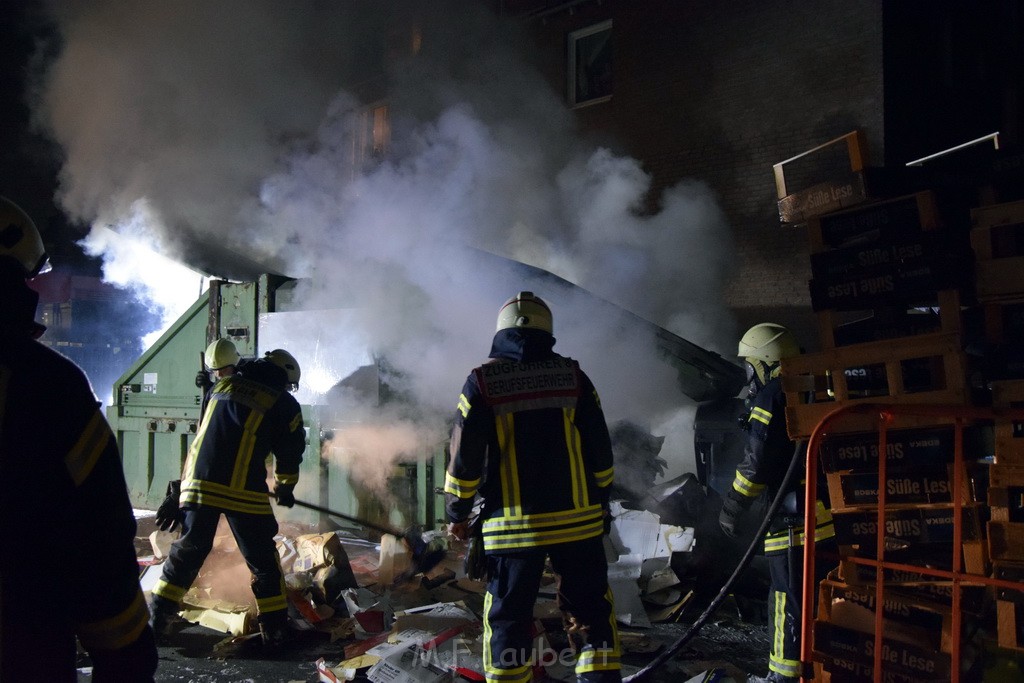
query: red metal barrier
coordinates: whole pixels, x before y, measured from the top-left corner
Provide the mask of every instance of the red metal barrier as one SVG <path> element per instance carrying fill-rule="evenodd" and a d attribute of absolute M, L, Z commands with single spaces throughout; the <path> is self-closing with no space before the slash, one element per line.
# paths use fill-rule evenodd
<path fill-rule="evenodd" d="M 922 404 L 853 403 L 840 407 L 826 415 L 814 429 L 808 442 L 805 508 L 805 543 L 803 569 L 802 633 L 801 658 L 807 672 L 812 663 L 815 611 L 814 607 L 818 589 L 815 579 L 815 506 L 817 495 L 818 454 L 822 441 L 829 432 L 829 427 L 848 415 L 877 415 L 879 444 L 877 526 L 878 534 L 875 558 L 845 557 L 856 564 L 874 567 L 876 571 L 873 680 L 882 681 L 882 648 L 885 582 L 883 578 L 884 570 L 907 570 L 952 582 L 951 643 L 951 683 L 958 683 L 960 676 L 961 584 L 967 578 L 971 583 L 1024 591 L 1024 584 L 962 571 L 963 505 L 961 493 L 964 485 L 963 432 L 965 424 L 991 421 L 996 418 L 1024 422 L 1024 409 L 992 408 Z M 954 518 L 952 571 L 886 561 L 884 536 L 886 504 L 887 434 L 895 421 L 903 418 L 926 418 L 955 427 L 953 499 Z"/>

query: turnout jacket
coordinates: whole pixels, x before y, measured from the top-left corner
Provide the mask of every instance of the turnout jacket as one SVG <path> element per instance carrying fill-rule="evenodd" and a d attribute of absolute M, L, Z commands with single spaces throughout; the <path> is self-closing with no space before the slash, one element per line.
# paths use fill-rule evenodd
<path fill-rule="evenodd" d="M 729 498 L 746 508 L 765 491 L 773 499 L 778 495 L 792 495 L 796 504 L 788 510 L 784 504 L 770 526 L 765 541 L 765 555 L 781 552 L 792 546 L 802 546 L 804 542 L 803 523 L 804 493 L 806 474 L 795 478 L 788 491 L 779 491 L 794 454 L 795 445 L 788 437 L 785 422 L 785 400 L 780 377 L 771 378 L 754 397 L 747 424 L 749 436 L 744 451 L 744 457 L 737 468 L 731 489 L 728 493 Z M 817 501 L 815 541 L 820 541 L 834 536 L 832 517 L 825 501 Z M 789 529 L 800 526 L 800 531 L 791 534 Z"/>
<path fill-rule="evenodd" d="M 286 388 L 287 377 L 283 369 L 263 359 L 245 364 L 244 369 L 220 380 L 210 390 L 209 401 L 197 434 L 190 448 L 182 475 L 180 503 L 183 507 L 200 505 L 218 508 L 223 511 L 273 515 L 268 494 L 266 460 L 272 451 L 275 458 L 275 480 L 278 484 L 294 486 L 297 482 L 305 444 L 305 433 L 300 406 Z"/>
<path fill-rule="evenodd" d="M 446 510 L 450 521 L 465 521 L 470 515 L 476 494 L 482 495 L 482 535 L 486 552 L 497 553 L 582 540 L 602 535 L 613 472 L 613 457 L 609 434 L 597 392 L 576 361 L 553 352 L 554 337 L 544 331 L 508 329 L 495 334 L 489 361 L 473 370 L 466 379 L 459 401 L 450 444 L 450 459 L 445 478 Z"/>
<path fill-rule="evenodd" d="M 0 681 L 77 681 L 75 636 L 92 658 L 94 681 L 151 681 L 157 666 L 156 648 L 139 579 L 135 546 L 136 524 L 116 441 L 87 379 L 75 364 L 19 330 L 13 330 L 0 312 L 0 480 L 5 485 L 0 500 L 0 536 L 6 548 L 0 555 Z"/>

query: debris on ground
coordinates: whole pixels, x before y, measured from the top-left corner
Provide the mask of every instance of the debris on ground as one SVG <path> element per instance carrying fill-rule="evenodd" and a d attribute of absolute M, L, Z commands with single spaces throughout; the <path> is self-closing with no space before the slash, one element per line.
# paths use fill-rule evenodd
<path fill-rule="evenodd" d="M 330 683 L 366 678 L 374 683 L 445 683 L 455 679 L 482 680 L 484 583 L 467 578 L 463 564 L 465 546 L 437 531 L 425 533 L 425 541 L 448 548 L 443 560 L 426 574 L 394 583 L 410 569 L 410 558 L 400 539 L 384 536 L 374 541 L 341 529 L 322 532 L 282 523 L 277 542 L 288 595 L 290 627 L 303 643 L 318 642 L 317 656 L 309 661 L 309 672 Z M 693 528 L 662 524 L 657 514 L 614 504 L 611 532 L 605 539 L 624 657 L 651 659 L 666 643 L 649 631 L 653 624 L 677 625 L 693 599 L 693 586 L 682 582 L 671 567 L 673 554 L 691 552 L 697 543 Z M 249 588 L 248 570 L 225 523 L 199 576 L 185 596 L 181 616 L 188 621 L 225 635 L 213 649 L 213 656 L 225 660 L 242 657 L 259 643 L 255 604 Z M 557 605 L 557 578 L 546 570 L 533 614 L 538 679 L 572 680 L 577 645 Z M 159 577 L 168 539 L 155 535 L 144 539 L 154 554 L 140 556 L 141 582 L 147 592 Z M 674 672 L 684 680 L 700 671 L 675 667 Z M 713 671 L 724 663 L 709 660 L 701 671 Z"/>

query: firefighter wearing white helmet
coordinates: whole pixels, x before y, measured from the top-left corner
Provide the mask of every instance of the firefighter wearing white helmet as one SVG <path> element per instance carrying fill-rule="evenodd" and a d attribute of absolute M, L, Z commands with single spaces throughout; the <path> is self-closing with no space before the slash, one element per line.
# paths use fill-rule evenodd
<path fill-rule="evenodd" d="M 62 546 L 75 560 L 73 572 L 52 563 L 25 563 L 9 550 L 0 559 L 0 659 L 3 681 L 39 680 L 42 662 L 49 680 L 76 680 L 76 641 L 91 655 L 93 681 L 152 681 L 159 661 L 138 576 L 134 542 L 137 529 L 117 443 L 89 381 L 78 366 L 36 339 L 46 329 L 34 321 L 39 295 L 26 282 L 47 268 L 46 252 L 34 221 L 12 201 L 0 198 L 0 455 L 0 480 L 18 483 L 6 487 L 0 499 L 0 538 L 33 557 L 48 550 L 39 529 L 62 529 Z M 65 608 L 43 613 L 38 608 L 39 593 L 57 591 L 53 598 Z M 25 512 L 31 510 L 32 524 L 24 524 Z"/>
<path fill-rule="evenodd" d="M 265 353 L 265 358 L 285 371 L 290 390 L 297 390 L 299 386 L 301 371 L 298 361 L 287 351 L 283 349 L 275 349 Z"/>
<path fill-rule="evenodd" d="M 267 649 L 277 649 L 288 637 L 288 606 L 274 537 L 279 529 L 270 500 L 275 499 L 278 505 L 292 508 L 305 446 L 305 431 L 300 406 L 288 390 L 298 385 L 301 370 L 294 356 L 282 349 L 274 349 L 258 359 L 249 361 L 215 383 L 208 408 L 190 448 L 179 482 L 170 482 L 173 487 L 157 515 L 157 523 L 172 528 L 176 521 L 182 525 L 182 537 L 172 545 L 160 577 L 152 591 L 152 624 L 160 637 L 182 621 L 178 614 L 180 602 L 196 578 L 209 551 L 221 516 L 226 516 L 238 547 L 252 573 L 251 587 L 255 598 L 262 643 Z M 266 461 L 272 452 L 274 459 L 274 491 L 268 491 Z M 213 353 L 212 366 L 233 358 L 221 344 L 222 358 Z"/>
<path fill-rule="evenodd" d="M 523 291 L 507 300 L 500 308 L 497 321 L 497 331 L 511 328 L 543 330 L 549 334 L 553 333 L 553 319 L 551 311 L 547 304 L 539 297 L 528 291 Z"/>
<path fill-rule="evenodd" d="M 785 400 L 780 377 L 781 365 L 786 359 L 800 354 L 800 349 L 793 334 L 786 327 L 773 323 L 762 323 L 749 328 L 738 343 L 738 353 L 746 365 L 750 387 L 750 413 L 746 424 L 748 437 L 743 458 L 737 468 L 732 486 L 725 496 L 719 522 L 725 534 L 735 538 L 738 519 L 763 492 L 770 497 L 783 496 L 783 503 L 768 527 L 764 549 L 771 577 L 769 604 L 772 632 L 768 674 L 764 677 L 748 677 L 747 681 L 796 682 L 803 674 L 800 658 L 802 582 L 801 572 L 804 538 L 803 492 L 805 476 L 795 476 L 788 491 L 779 490 L 793 457 L 803 457 L 788 436 L 785 421 Z M 835 534 L 830 511 L 825 500 L 816 501 L 816 548 L 828 555 Z M 823 558 L 815 564 L 820 581 L 834 564 Z"/>
<path fill-rule="evenodd" d="M 489 577 L 484 621 L 487 640 L 483 656 L 487 680 L 524 681 L 530 680 L 532 607 L 547 559 L 561 579 L 560 588 L 568 614 L 586 642 L 574 664 L 578 682 L 611 683 L 621 680 L 620 652 L 603 543 L 610 490 L 614 478 L 611 442 L 597 391 L 576 361 L 555 352 L 551 309 L 544 300 L 527 290 L 508 299 L 500 308 L 488 361 L 471 370 L 462 388 L 450 442 L 451 457 L 445 476 L 446 511 L 451 535 L 463 541 L 470 536 L 469 519 L 477 497 L 484 499 L 474 539 L 482 542 Z"/>

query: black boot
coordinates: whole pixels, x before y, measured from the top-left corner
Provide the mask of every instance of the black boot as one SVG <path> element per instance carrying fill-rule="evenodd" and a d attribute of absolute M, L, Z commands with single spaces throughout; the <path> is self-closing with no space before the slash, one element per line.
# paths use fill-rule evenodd
<path fill-rule="evenodd" d="M 168 599 L 157 596 L 153 596 L 149 606 L 150 616 L 149 623 L 158 642 L 166 636 L 174 635 L 188 622 L 180 616 L 178 604 Z"/>
<path fill-rule="evenodd" d="M 590 671 L 583 673 L 576 673 L 576 683 L 620 683 L 622 679 L 621 670 L 617 669 L 613 670 L 608 670 Z M 581 653 L 588 653 L 594 651 L 594 647 L 588 644 L 582 648 Z"/>
<path fill-rule="evenodd" d="M 800 678 L 791 677 L 787 677 L 771 670 L 766 676 L 748 676 L 745 683 L 799 683 Z"/>
<path fill-rule="evenodd" d="M 283 610 L 259 616 L 259 624 L 261 639 L 264 651 L 271 653 L 279 651 L 290 639 L 290 630 L 288 626 L 287 612 Z"/>

